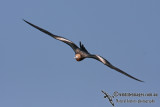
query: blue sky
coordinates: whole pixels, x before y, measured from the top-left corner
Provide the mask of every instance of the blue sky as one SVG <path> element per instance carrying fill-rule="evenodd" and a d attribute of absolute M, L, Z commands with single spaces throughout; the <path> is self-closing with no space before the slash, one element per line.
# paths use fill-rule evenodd
<path fill-rule="evenodd" d="M 16 0 L 12 1 L 8 0 L 2 0 L 0 4 L 0 11 L 1 15 L 0 26 L 0 75 L 0 106 L 3 107 L 80 107 L 112 107 L 108 100 L 103 98 L 102 89 L 111 95 L 116 91 L 123 93 L 129 92 L 132 93 L 160 93 L 160 87 L 158 83 L 160 72 L 160 65 L 159 61 L 160 50 L 159 48 L 160 44 L 159 39 L 160 41 L 160 6 L 159 8 L 160 1 L 156 0 L 25 0 Z M 63 43 L 54 39 L 30 26 L 23 22 L 22 18 L 53 33 L 64 37 L 74 42 L 78 45 L 80 40 L 82 42 L 90 53 L 101 55 L 114 65 L 128 73 L 146 82 L 143 83 L 138 82 L 123 75 L 105 66 L 101 63 L 93 59 L 86 59 L 81 62 L 77 62 L 74 58 L 74 53 L 70 47 Z M 160 103 L 158 102 L 159 96 L 155 97 L 117 97 L 113 99 L 116 107 L 158 107 Z M 117 103 L 116 99 L 137 99 L 149 100 L 154 99 L 156 103 Z"/>

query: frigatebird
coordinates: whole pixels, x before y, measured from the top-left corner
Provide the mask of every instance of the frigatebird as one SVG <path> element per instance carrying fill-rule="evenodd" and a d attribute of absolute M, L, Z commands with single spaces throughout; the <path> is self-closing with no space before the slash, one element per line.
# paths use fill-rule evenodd
<path fill-rule="evenodd" d="M 33 27 L 45 33 L 46 34 L 47 34 L 52 37 L 63 42 L 67 44 L 73 49 L 75 53 L 75 57 L 74 57 L 77 61 L 81 61 L 86 58 L 92 58 L 97 60 L 101 62 L 105 65 L 111 68 L 112 69 L 113 69 L 133 79 L 138 81 L 143 82 L 143 81 L 136 78 L 132 76 L 118 68 L 114 66 L 108 61 L 106 59 L 99 55 L 90 54 L 81 42 L 80 41 L 80 46 L 79 48 L 76 44 L 69 40 L 63 37 L 55 35 L 55 34 L 50 33 L 50 32 L 35 25 L 23 19 L 24 21 Z"/>

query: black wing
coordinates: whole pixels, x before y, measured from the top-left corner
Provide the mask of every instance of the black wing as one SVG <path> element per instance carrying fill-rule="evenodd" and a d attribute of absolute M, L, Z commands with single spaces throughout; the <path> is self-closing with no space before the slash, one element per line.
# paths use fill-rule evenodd
<path fill-rule="evenodd" d="M 136 78 L 130 75 L 116 67 L 112 65 L 112 64 L 102 57 L 98 55 L 89 55 L 88 58 L 93 58 L 101 62 L 105 65 L 106 65 L 112 69 L 113 69 L 131 78 L 138 81 L 143 82 L 143 81 Z"/>
<path fill-rule="evenodd" d="M 80 49 L 81 49 L 85 52 L 89 54 L 89 53 L 82 43 L 81 44 L 81 40 L 79 44 L 80 44 Z"/>
<path fill-rule="evenodd" d="M 25 20 L 24 21 L 33 27 L 45 33 L 54 38 L 63 42 L 67 44 L 75 51 L 78 47 L 78 46 L 71 41 L 67 39 L 53 34 L 44 29 L 41 28 Z"/>

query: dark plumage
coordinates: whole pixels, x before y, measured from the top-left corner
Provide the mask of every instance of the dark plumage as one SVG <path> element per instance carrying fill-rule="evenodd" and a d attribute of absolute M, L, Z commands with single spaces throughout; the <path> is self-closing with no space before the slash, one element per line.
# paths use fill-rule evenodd
<path fill-rule="evenodd" d="M 104 58 L 98 55 L 94 55 L 89 53 L 81 42 L 80 43 L 80 47 L 79 47 L 71 41 L 67 39 L 60 36 L 55 35 L 51 33 L 46 30 L 39 27 L 25 20 L 24 21 L 33 27 L 45 33 L 54 38 L 63 42 L 67 44 L 73 49 L 75 53 L 75 57 L 74 58 L 78 61 L 80 61 L 86 58 L 92 58 L 97 60 L 101 62 L 105 65 L 111 68 L 112 69 L 113 69 L 129 77 L 138 81 L 143 82 L 143 81 L 136 78 L 130 75 L 125 72 L 114 66 Z"/>

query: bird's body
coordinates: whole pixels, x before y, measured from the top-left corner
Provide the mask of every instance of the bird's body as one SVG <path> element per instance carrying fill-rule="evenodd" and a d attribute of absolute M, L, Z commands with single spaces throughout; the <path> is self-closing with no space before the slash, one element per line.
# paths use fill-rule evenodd
<path fill-rule="evenodd" d="M 129 77 L 138 81 L 142 82 L 144 82 L 130 75 L 125 72 L 114 66 L 104 58 L 98 55 L 90 54 L 86 49 L 83 44 L 82 45 L 80 41 L 80 47 L 79 47 L 71 41 L 67 39 L 60 36 L 55 35 L 51 33 L 46 30 L 39 27 L 25 20 L 24 21 L 33 27 L 45 33 L 54 38 L 63 42 L 67 44 L 73 49 L 75 53 L 75 57 L 74 57 L 77 61 L 81 61 L 86 58 L 92 58 L 97 60 L 101 62 L 105 65 L 111 68 L 112 69 L 113 69 Z"/>

